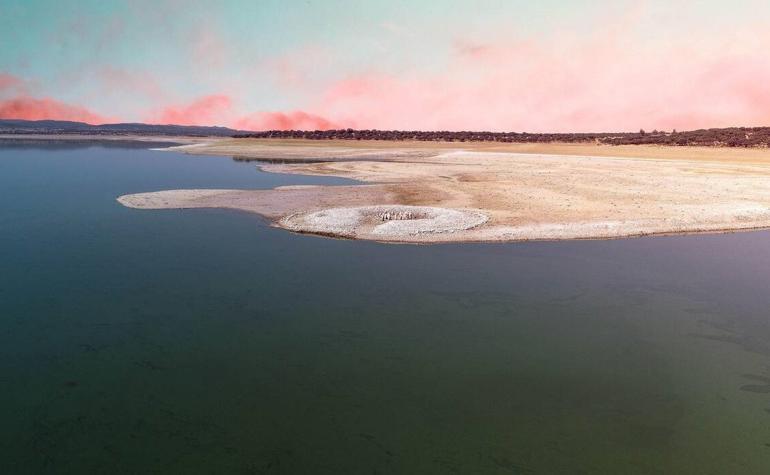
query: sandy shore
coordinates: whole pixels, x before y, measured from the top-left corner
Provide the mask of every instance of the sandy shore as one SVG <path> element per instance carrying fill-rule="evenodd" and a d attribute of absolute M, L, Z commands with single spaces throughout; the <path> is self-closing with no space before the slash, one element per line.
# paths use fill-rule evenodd
<path fill-rule="evenodd" d="M 617 147 L 579 144 L 451 144 L 387 142 L 319 142 L 295 140 L 226 139 L 172 148 L 186 153 L 222 155 L 259 159 L 284 160 L 288 163 L 260 165 L 267 171 L 345 177 L 365 182 L 356 186 L 283 187 L 272 190 L 174 190 L 123 196 L 118 199 L 125 206 L 142 209 L 190 208 L 229 208 L 254 212 L 269 218 L 274 225 L 294 231 L 350 238 L 397 242 L 517 241 L 522 240 L 611 238 L 657 234 L 717 232 L 770 228 L 770 150 L 642 146 Z M 318 163 L 302 163 L 310 158 Z"/>

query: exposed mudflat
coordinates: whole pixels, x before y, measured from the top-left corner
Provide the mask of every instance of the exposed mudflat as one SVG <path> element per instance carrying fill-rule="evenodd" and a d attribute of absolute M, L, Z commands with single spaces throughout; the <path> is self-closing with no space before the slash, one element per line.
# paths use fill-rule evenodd
<path fill-rule="evenodd" d="M 145 209 L 214 207 L 238 209 L 258 213 L 270 219 L 274 225 L 293 231 L 349 238 L 404 242 L 499 241 L 608 238 L 657 234 L 734 231 L 770 227 L 770 152 L 725 150 L 722 158 L 719 149 L 650 147 L 566 146 L 551 144 L 519 152 L 520 148 L 469 144 L 412 144 L 332 143 L 229 139 L 175 148 L 188 153 L 259 157 L 288 161 L 261 165 L 264 171 L 345 177 L 360 180 L 363 185 L 343 186 L 280 187 L 273 190 L 173 190 L 122 196 L 118 201 L 129 207 Z M 605 156 L 614 151 L 623 156 Z"/>

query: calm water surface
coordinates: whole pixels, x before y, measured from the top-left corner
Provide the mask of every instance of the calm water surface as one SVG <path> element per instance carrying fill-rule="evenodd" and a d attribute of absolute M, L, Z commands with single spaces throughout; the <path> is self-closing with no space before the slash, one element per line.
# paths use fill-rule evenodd
<path fill-rule="evenodd" d="M 323 239 L 271 229 L 254 215 L 220 210 L 142 211 L 123 208 L 114 200 L 120 194 L 174 188 L 268 188 L 283 184 L 342 184 L 347 180 L 260 173 L 255 165 L 218 157 L 199 157 L 147 150 L 148 145 L 6 145 L 0 154 L 0 473 L 261 473 L 276 474 L 455 473 L 760 474 L 770 469 L 770 233 L 523 244 L 407 246 Z"/>

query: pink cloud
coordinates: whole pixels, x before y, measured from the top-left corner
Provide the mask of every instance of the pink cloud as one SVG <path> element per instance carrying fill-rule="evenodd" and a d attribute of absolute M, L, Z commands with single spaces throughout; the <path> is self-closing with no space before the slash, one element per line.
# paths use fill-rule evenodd
<path fill-rule="evenodd" d="M 164 124 L 191 125 L 222 125 L 228 123 L 232 114 L 232 101 L 229 96 L 222 94 L 215 94 L 202 97 L 195 100 L 188 104 L 176 105 L 170 105 L 151 115 L 147 121 L 151 123 Z"/>
<path fill-rule="evenodd" d="M 13 98 L 0 101 L 0 118 L 5 119 L 42 120 L 47 119 L 76 121 L 97 124 L 106 123 L 108 119 L 85 108 L 65 103 L 49 98 L 37 98 L 26 96 L 18 96 Z"/>
<path fill-rule="evenodd" d="M 770 125 L 770 57 L 765 53 L 770 37 L 760 22 L 742 27 L 740 31 L 714 35 L 713 25 L 701 25 L 688 15 L 688 6 L 669 7 L 679 14 L 663 17 L 644 1 L 630 9 L 614 9 L 594 27 L 574 29 L 569 25 L 524 37 L 504 31 L 487 31 L 484 38 L 460 36 L 448 45 L 450 54 L 443 64 L 387 71 L 387 66 L 379 63 L 350 74 L 318 80 L 319 73 L 306 67 L 305 55 L 285 54 L 271 66 L 282 83 L 300 86 L 308 99 L 300 103 L 302 110 L 344 127 L 392 129 L 413 129 L 553 131 L 630 131 L 646 128 L 684 129 L 746 125 Z M 677 18 L 661 26 L 661 18 Z M 303 97 L 288 89 L 293 98 Z M 326 57 L 324 63 L 333 64 L 333 59 Z M 650 20 L 657 26 L 650 31 Z M 328 70 L 320 64 L 318 71 Z"/>
<path fill-rule="evenodd" d="M 527 35 L 510 28 L 490 28 L 483 31 L 465 31 L 426 58 L 424 65 L 372 59 L 351 64 L 338 49 L 325 45 L 307 45 L 258 61 L 235 74 L 221 72 L 236 59 L 249 63 L 227 47 L 229 31 L 214 24 L 190 29 L 187 36 L 190 56 L 197 68 L 191 80 L 196 87 L 212 87 L 217 93 L 183 103 L 165 91 L 146 74 L 104 67 L 95 77 L 94 99 L 85 102 L 103 104 L 110 91 L 129 92 L 139 116 L 150 122 L 195 125 L 225 125 L 246 130 L 344 128 L 551 131 L 614 131 L 662 128 L 686 129 L 740 125 L 770 125 L 770 60 L 765 50 L 770 38 L 760 20 L 727 32 L 687 14 L 692 5 L 674 6 L 657 11 L 650 2 L 638 2 L 634 8 L 617 7 L 594 25 L 566 23 Z M 257 84 L 292 101 L 289 109 L 281 111 L 255 111 L 243 108 Z M 4 107 L 10 111 L 10 101 L 57 101 L 37 98 L 22 88 L 38 89 L 12 76 L 0 74 L 0 98 L 7 98 Z M 381 26 L 390 38 L 407 29 L 387 22 Z M 58 78 L 63 87 L 85 78 Z M 146 114 L 146 103 L 162 105 Z M 410 56 L 399 53 L 400 60 Z"/>
<path fill-rule="evenodd" d="M 140 95 L 155 101 L 163 100 L 167 96 L 153 74 L 141 71 L 133 71 L 121 68 L 109 66 L 104 66 L 96 69 L 96 76 L 99 80 L 103 94 L 111 92 L 119 94 L 124 94 L 129 93 L 134 97 Z"/>
<path fill-rule="evenodd" d="M 192 56 L 192 60 L 198 65 L 204 68 L 220 68 L 226 61 L 230 49 L 219 30 L 212 25 L 207 23 L 202 23 L 190 30 L 189 35 Z"/>
<path fill-rule="evenodd" d="M 323 117 L 302 111 L 298 110 L 284 113 L 282 112 L 257 112 L 241 118 L 234 121 L 233 126 L 238 129 L 258 131 L 261 130 L 326 130 L 339 127 L 335 123 Z"/>
<path fill-rule="evenodd" d="M 105 117 L 91 111 L 87 108 L 70 104 L 48 97 L 35 97 L 28 94 L 28 81 L 13 75 L 5 73 L 0 73 L 0 119 L 45 120 L 45 119 L 79 121 L 94 124 L 99 124 L 108 121 Z"/>
<path fill-rule="evenodd" d="M 575 38 L 561 38 L 553 42 L 515 41 L 483 44 L 464 42 L 457 43 L 456 54 L 444 70 L 435 74 L 402 74 L 364 73 L 344 78 L 331 85 L 310 109 L 337 122 L 363 128 L 441 129 L 458 130 L 476 129 L 534 131 L 596 131 L 637 130 L 641 128 L 690 128 L 744 125 L 767 125 L 770 121 L 770 90 L 765 85 L 770 83 L 770 59 L 761 51 L 745 51 L 737 54 L 724 47 L 709 48 L 708 55 L 682 47 L 651 50 L 636 47 L 628 40 L 619 40 L 616 31 L 581 42 Z"/>
<path fill-rule="evenodd" d="M 0 94 L 8 90 L 17 90 L 23 87 L 23 81 L 19 78 L 15 76 L 8 74 L 4 73 L 0 73 Z"/>
<path fill-rule="evenodd" d="M 334 62 L 334 51 L 330 48 L 315 44 L 307 44 L 290 51 L 269 57 L 259 62 L 253 70 L 254 74 L 265 74 L 273 80 L 275 86 L 293 95 L 306 93 L 308 85 L 317 85 L 324 82 L 328 71 L 327 67 Z"/>
<path fill-rule="evenodd" d="M 147 122 L 162 124 L 193 125 L 221 125 L 244 130 L 279 130 L 297 129 L 324 130 L 337 127 L 335 123 L 321 116 L 300 110 L 285 112 L 270 112 L 260 111 L 244 115 L 237 111 L 232 99 L 228 95 L 220 94 L 215 94 L 198 98 L 186 104 L 180 104 L 167 106 L 149 115 Z"/>

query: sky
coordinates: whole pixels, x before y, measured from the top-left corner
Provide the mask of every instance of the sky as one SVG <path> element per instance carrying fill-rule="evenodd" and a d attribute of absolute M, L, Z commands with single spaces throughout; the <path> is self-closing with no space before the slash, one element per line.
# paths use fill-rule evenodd
<path fill-rule="evenodd" d="M 351 128 L 560 132 L 659 130 L 770 125 L 770 31 L 766 27 L 770 2 L 751 0 L 718 1 L 486 0 L 465 1 L 391 0 L 221 1 L 173 0 L 0 0 L 0 118 L 77 120 L 91 123 L 132 122 L 219 125 L 249 130 Z"/>

